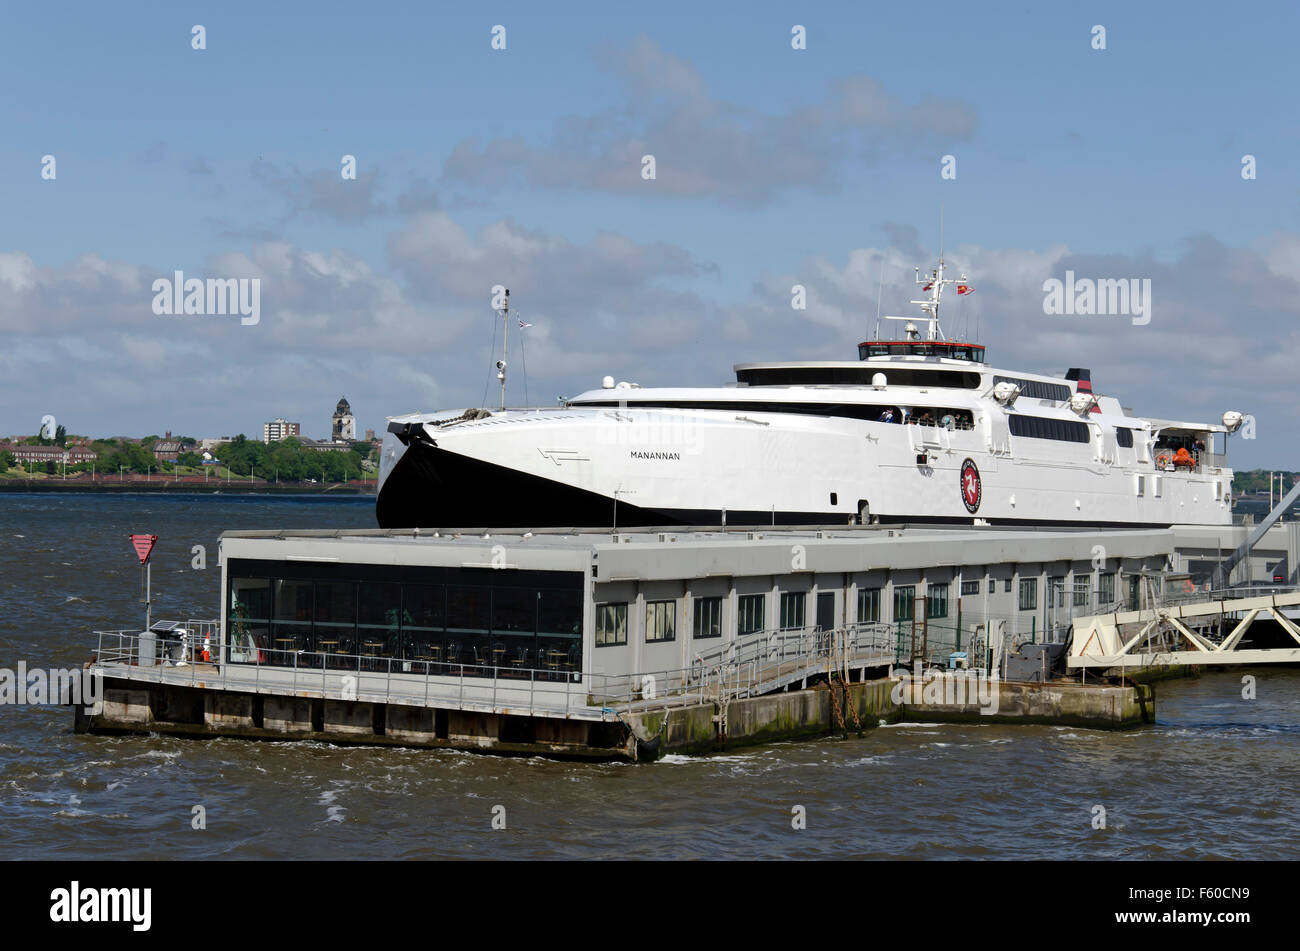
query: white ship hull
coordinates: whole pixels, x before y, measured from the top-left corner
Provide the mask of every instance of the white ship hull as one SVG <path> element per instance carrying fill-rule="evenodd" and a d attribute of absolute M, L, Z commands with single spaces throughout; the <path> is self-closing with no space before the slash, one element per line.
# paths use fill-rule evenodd
<path fill-rule="evenodd" d="M 1232 471 L 1225 467 L 1226 436 L 1241 424 L 1241 413 L 1226 413 L 1223 425 L 1154 420 L 1129 415 L 1114 397 L 1093 394 L 1089 370 L 1073 368 L 1064 378 L 994 369 L 985 364 L 985 346 L 944 338 L 937 319 L 944 287 L 970 293 L 966 278 L 945 278 L 943 259 L 929 277 L 916 280 L 930 296 L 917 301 L 929 336 L 908 320 L 905 340 L 863 342 L 856 362 L 788 362 L 739 365 L 736 386 L 645 389 L 607 377 L 601 388 L 571 398 L 562 409 L 415 415 L 391 419 L 382 450 L 377 516 L 382 527 L 458 527 L 827 524 L 877 521 L 1105 526 L 1230 524 Z M 504 396 L 506 363 L 497 361 Z"/>
<path fill-rule="evenodd" d="M 877 520 L 1106 525 L 1229 524 L 1232 472 L 1206 465 L 1195 471 L 1157 471 L 1140 448 L 1105 447 L 1101 422 L 1090 424 L 1098 433 L 1091 443 L 1050 444 L 1047 451 L 1004 433 L 998 446 L 994 427 L 986 423 L 967 430 L 772 413 L 575 408 L 505 413 L 442 427 L 429 425 L 438 415 L 397 418 L 395 425 L 419 423 L 436 445 L 417 439 L 407 447 L 392 432 L 385 436 L 378 517 L 383 527 L 728 524 L 842 524 L 864 513 Z M 962 493 L 962 468 L 969 459 L 979 474 L 978 501 L 972 512 Z"/>

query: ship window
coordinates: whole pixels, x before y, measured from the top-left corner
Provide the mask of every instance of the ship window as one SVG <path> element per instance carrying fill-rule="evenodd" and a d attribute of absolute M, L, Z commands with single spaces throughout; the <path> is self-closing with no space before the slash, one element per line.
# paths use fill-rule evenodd
<path fill-rule="evenodd" d="M 1005 382 L 1011 383 L 1019 387 L 1022 396 L 1033 399 L 1042 399 L 1060 402 L 1068 402 L 1072 394 L 1070 387 L 1064 384 L 1059 384 L 1042 381 L 1000 376 L 994 376 L 994 384 Z"/>
<path fill-rule="evenodd" d="M 996 593 L 996 579 L 989 578 L 987 586 L 987 591 L 990 595 Z"/>
<path fill-rule="evenodd" d="M 945 370 L 927 366 L 891 365 L 883 368 L 879 365 L 836 367 L 756 367 L 744 368 L 737 371 L 737 382 L 753 386 L 848 385 L 869 386 L 875 373 L 885 372 L 890 385 L 976 389 L 981 385 L 981 376 L 978 372 L 954 368 Z M 912 345 L 890 345 L 892 348 Z"/>
<path fill-rule="evenodd" d="M 865 623 L 879 622 L 880 618 L 880 588 L 868 588 L 858 590 L 858 623 Z"/>
<path fill-rule="evenodd" d="M 764 629 L 764 602 L 765 596 L 762 594 L 742 595 L 738 601 L 738 611 L 737 628 L 738 634 L 743 635 L 757 632 Z"/>
<path fill-rule="evenodd" d="M 718 597 L 694 598 L 694 626 L 693 635 L 695 639 L 703 639 L 720 637 L 722 632 L 721 623 L 721 613 L 722 599 Z"/>
<path fill-rule="evenodd" d="M 1123 428 L 1116 428 L 1116 437 L 1118 446 L 1125 448 L 1133 448 L 1133 433 L 1131 429 Z"/>
<path fill-rule="evenodd" d="M 673 641 L 675 636 L 676 602 L 672 600 L 647 601 L 646 606 L 645 639 L 647 643 Z"/>
<path fill-rule="evenodd" d="M 973 581 L 962 581 L 961 586 L 961 595 L 964 596 L 978 595 L 979 591 L 979 580 Z"/>
<path fill-rule="evenodd" d="M 596 604 L 596 632 L 595 647 L 627 645 L 627 613 L 628 605 L 624 603 Z"/>
<path fill-rule="evenodd" d="M 802 629 L 805 625 L 806 594 L 802 592 L 782 592 L 780 602 L 780 626 L 782 630 Z"/>
<path fill-rule="evenodd" d="M 1090 442 L 1088 424 L 1072 420 L 1056 419 L 1013 414 L 1008 416 L 1009 429 L 1012 435 L 1030 438 L 1086 443 Z"/>
<path fill-rule="evenodd" d="M 1089 605 L 1090 595 L 1090 585 L 1088 577 L 1075 577 L 1073 584 L 1073 593 L 1072 604 L 1076 607 Z"/>

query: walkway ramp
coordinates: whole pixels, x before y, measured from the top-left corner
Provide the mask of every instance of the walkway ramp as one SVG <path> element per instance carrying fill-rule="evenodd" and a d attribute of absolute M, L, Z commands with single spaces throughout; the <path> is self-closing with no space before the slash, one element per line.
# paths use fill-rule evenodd
<path fill-rule="evenodd" d="M 1300 590 L 1244 597 L 1225 597 L 1167 605 L 1142 610 L 1075 618 L 1073 625 L 1073 638 L 1067 662 L 1072 669 L 1128 668 L 1173 665 L 1233 665 L 1300 662 L 1300 627 L 1286 614 L 1300 606 Z M 1242 647 L 1253 624 L 1259 620 L 1272 620 L 1295 642 L 1290 646 L 1269 648 Z"/>

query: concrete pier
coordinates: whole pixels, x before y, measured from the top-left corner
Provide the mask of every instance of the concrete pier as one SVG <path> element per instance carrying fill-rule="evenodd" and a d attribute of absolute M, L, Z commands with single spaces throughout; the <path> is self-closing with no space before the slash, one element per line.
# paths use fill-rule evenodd
<path fill-rule="evenodd" d="M 962 703 L 935 702 L 920 684 L 902 685 L 893 677 L 846 684 L 839 681 L 729 701 L 678 704 L 633 711 L 602 710 L 605 719 L 581 719 L 422 707 L 403 704 L 261 694 L 105 678 L 103 699 L 93 712 L 77 706 L 75 728 L 80 734 L 154 733 L 198 738 L 229 737 L 270 740 L 313 740 L 338 744 L 388 745 L 578 759 L 643 759 L 668 752 L 695 754 L 778 741 L 864 731 L 886 722 L 953 722 L 1069 725 L 1101 729 L 1128 729 L 1155 721 L 1154 693 L 1149 685 L 1114 686 L 1065 684 L 996 683 L 996 712 L 990 713 L 973 697 Z"/>

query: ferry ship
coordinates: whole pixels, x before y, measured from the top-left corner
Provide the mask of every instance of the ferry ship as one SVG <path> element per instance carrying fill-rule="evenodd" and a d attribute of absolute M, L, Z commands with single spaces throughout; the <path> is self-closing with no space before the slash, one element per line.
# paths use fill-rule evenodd
<path fill-rule="evenodd" d="M 970 293 L 968 279 L 947 277 L 941 256 L 937 267 L 917 279 L 921 317 L 884 319 L 905 322 L 903 339 L 872 339 L 859 344 L 857 361 L 769 362 L 736 365 L 734 385 L 706 387 L 644 387 L 606 377 L 601 386 L 546 409 L 487 409 L 391 417 L 383 441 L 376 515 L 383 528 L 608 527 L 691 525 L 810 525 L 908 523 L 1138 527 L 1231 523 L 1232 471 L 1226 465 L 1227 436 L 1241 426 L 1243 415 L 1225 411 L 1220 425 L 1131 416 L 1113 396 L 1093 392 L 1090 369 L 1072 368 L 1063 378 L 992 367 L 984 345 L 945 337 L 938 318 L 944 290 Z M 504 361 L 497 364 L 504 391 Z"/>

